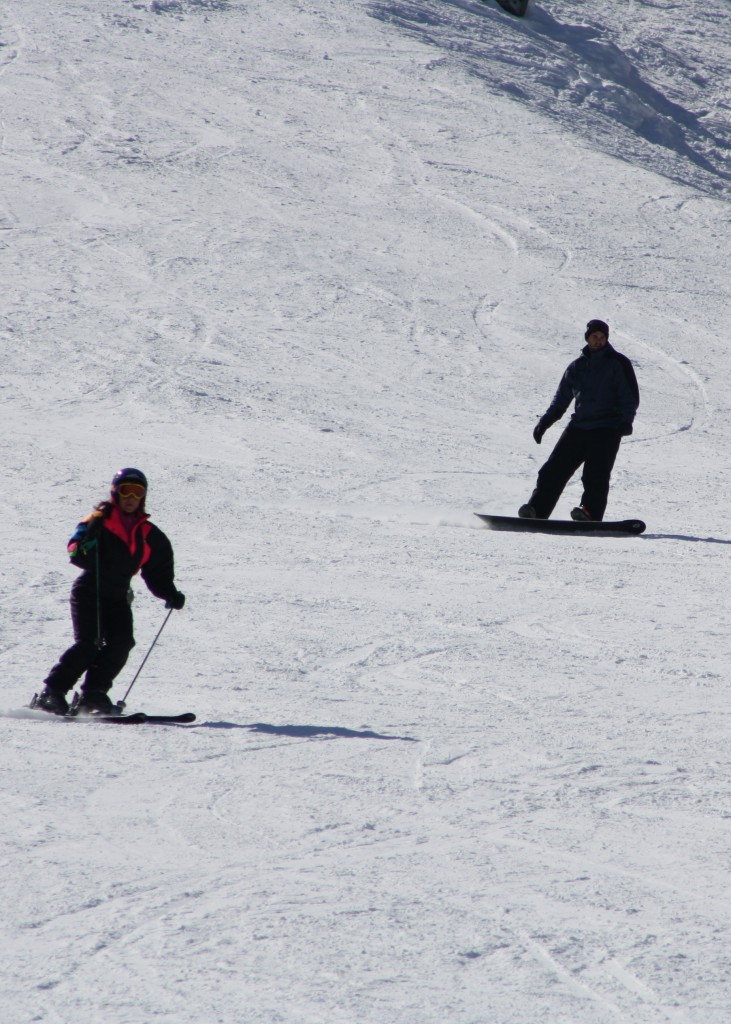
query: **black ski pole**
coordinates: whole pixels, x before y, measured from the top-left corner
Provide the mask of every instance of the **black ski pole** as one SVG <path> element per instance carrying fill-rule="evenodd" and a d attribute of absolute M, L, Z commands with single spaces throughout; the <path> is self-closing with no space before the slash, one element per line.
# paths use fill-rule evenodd
<path fill-rule="evenodd" d="M 117 706 L 121 709 L 125 707 L 128 696 L 158 640 L 174 609 L 170 608 L 148 651 L 145 655 L 122 700 L 117 702 Z"/>
<path fill-rule="evenodd" d="M 100 538 L 97 537 L 95 543 L 96 582 L 96 605 L 97 627 L 97 633 L 95 645 L 100 652 L 103 646 L 100 585 L 100 559 L 99 550 Z"/>

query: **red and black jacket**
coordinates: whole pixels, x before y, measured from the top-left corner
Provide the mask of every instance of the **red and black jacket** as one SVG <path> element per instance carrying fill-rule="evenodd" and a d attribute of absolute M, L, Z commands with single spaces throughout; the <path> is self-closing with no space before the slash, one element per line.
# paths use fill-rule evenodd
<path fill-rule="evenodd" d="M 173 599 L 177 592 L 174 582 L 174 558 L 172 546 L 166 535 L 152 523 L 147 513 L 140 513 L 129 535 L 118 506 L 105 501 L 78 526 L 67 546 L 71 562 L 83 570 L 73 587 L 98 587 L 100 596 L 113 599 L 126 599 L 132 577 L 139 572 L 153 595 L 167 601 Z"/>

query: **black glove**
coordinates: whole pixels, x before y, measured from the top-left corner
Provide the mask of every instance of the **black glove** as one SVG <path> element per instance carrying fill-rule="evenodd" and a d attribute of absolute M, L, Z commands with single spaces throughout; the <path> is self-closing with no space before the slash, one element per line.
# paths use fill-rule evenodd
<path fill-rule="evenodd" d="M 540 444 L 543 436 L 545 433 L 548 426 L 544 425 L 543 419 L 540 419 L 536 425 L 533 431 L 533 437 L 536 443 Z"/>
<path fill-rule="evenodd" d="M 631 423 L 625 423 L 621 425 L 619 432 L 621 436 L 627 436 L 632 435 L 633 431 L 633 427 Z"/>
<path fill-rule="evenodd" d="M 179 591 L 175 591 L 174 595 L 167 600 L 165 606 L 168 609 L 180 610 L 184 607 L 185 601 L 185 595 Z"/>

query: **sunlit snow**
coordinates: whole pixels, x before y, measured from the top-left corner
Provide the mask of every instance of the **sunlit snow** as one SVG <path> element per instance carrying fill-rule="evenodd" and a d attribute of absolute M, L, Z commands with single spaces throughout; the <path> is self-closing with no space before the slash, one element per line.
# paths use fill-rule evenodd
<path fill-rule="evenodd" d="M 522 20 L 479 0 L 6 0 L 0 7 L 0 432 L 1 900 L 0 1019 L 9 1024 L 723 1024 L 731 1021 L 731 717 L 729 293 L 731 242 L 731 6 L 727 0 L 539 0 Z M 21 711 L 70 639 L 66 540 L 124 464 L 147 472 L 154 521 L 172 538 L 185 609 L 173 616 L 132 691 L 133 709 L 197 712 L 194 727 L 85 725 Z M 515 515 L 560 429 L 554 426 L 539 449 L 531 436 L 592 316 L 609 321 L 614 345 L 634 361 L 642 397 L 634 432 L 619 453 L 607 517 L 645 519 L 643 537 L 551 537 L 488 532 L 473 512 Z M 164 607 L 136 583 L 136 648 L 112 695 L 121 696 L 163 621 Z M 575 480 L 556 510 L 564 518 L 581 495 Z"/>

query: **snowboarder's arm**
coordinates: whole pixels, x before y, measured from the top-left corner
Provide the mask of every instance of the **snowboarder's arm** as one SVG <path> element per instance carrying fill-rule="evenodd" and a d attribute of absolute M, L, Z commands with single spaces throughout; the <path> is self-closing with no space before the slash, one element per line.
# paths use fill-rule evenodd
<path fill-rule="evenodd" d="M 634 369 L 631 362 L 627 357 L 620 356 L 621 370 L 619 376 L 619 406 L 623 424 L 627 426 L 626 434 L 631 434 L 633 422 L 640 402 L 639 389 Z"/>
<path fill-rule="evenodd" d="M 571 366 L 565 372 L 553 399 L 548 408 L 539 421 L 534 431 L 534 438 L 540 443 L 539 439 L 549 427 L 562 418 L 574 397 L 571 381 Z"/>

